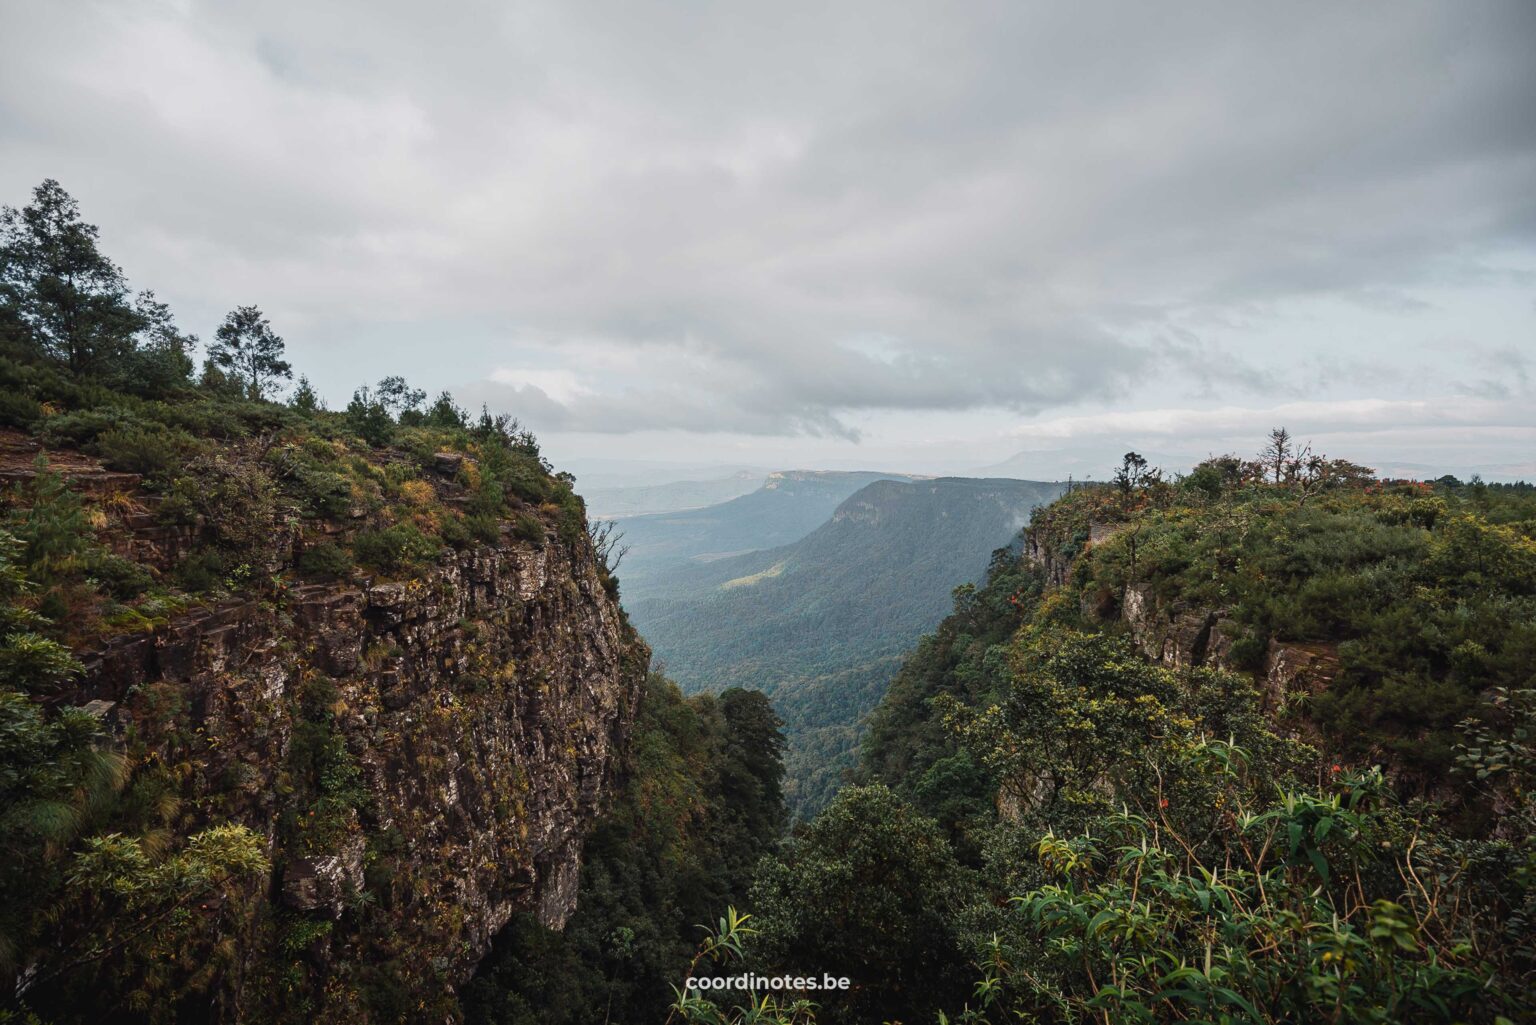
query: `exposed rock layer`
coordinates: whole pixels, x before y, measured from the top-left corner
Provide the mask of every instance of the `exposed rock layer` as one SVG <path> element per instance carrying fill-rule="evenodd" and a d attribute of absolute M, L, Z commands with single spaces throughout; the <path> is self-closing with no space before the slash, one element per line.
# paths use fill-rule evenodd
<path fill-rule="evenodd" d="M 547 924 L 559 927 L 574 909 L 582 837 L 600 812 L 649 656 L 604 588 L 590 544 L 558 541 L 553 530 L 542 544 L 511 539 L 446 555 L 416 578 L 282 588 L 262 598 L 194 608 L 150 633 L 121 637 L 84 656 L 88 672 L 63 701 L 90 706 L 126 742 L 146 746 L 152 760 L 178 767 L 188 824 L 235 821 L 268 836 L 275 873 L 243 940 L 242 971 L 222 1003 L 226 1020 L 267 1020 L 276 970 L 298 958 L 302 989 L 316 1019 L 371 1020 L 359 968 L 382 964 L 425 1015 L 452 1005 L 451 988 L 466 977 L 514 912 L 532 910 Z M 303 737 L 332 744 L 350 781 L 343 809 L 304 783 L 294 763 Z M 306 921 L 317 938 L 295 955 L 293 937 Z"/>

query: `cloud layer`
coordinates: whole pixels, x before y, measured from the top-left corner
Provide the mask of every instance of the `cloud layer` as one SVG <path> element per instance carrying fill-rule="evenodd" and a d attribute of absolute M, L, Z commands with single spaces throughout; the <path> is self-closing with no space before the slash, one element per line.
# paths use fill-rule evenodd
<path fill-rule="evenodd" d="M 18 0 L 0 37 L 0 185 L 11 203 L 46 174 L 76 191 L 137 283 L 154 286 L 194 320 L 258 300 L 331 392 L 351 386 L 360 359 L 516 412 L 542 431 L 615 433 L 647 430 L 852 439 L 867 435 L 860 414 L 978 412 L 1015 421 L 1122 402 L 1168 408 L 1189 397 L 1432 399 L 1422 374 L 1475 387 L 1462 352 L 1530 354 L 1536 257 L 1536 10 L 1529 3 L 1356 5 L 782 3 L 756 6 L 659 3 L 175 2 Z M 1531 379 L 1494 368 L 1480 378 L 1489 397 L 1529 396 Z"/>

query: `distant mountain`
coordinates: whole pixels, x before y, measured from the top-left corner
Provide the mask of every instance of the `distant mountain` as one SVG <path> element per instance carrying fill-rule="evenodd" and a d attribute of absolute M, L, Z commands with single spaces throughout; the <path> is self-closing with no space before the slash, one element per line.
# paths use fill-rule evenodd
<path fill-rule="evenodd" d="M 813 812 L 837 786 L 842 769 L 851 764 L 865 714 L 878 702 L 903 653 L 950 610 L 953 587 L 983 579 L 992 550 L 1011 543 L 1035 507 L 1050 502 L 1064 490 L 1061 484 L 999 479 L 940 478 L 915 480 L 874 480 L 840 503 L 822 525 L 796 541 L 768 549 L 707 559 L 676 557 L 685 549 L 681 542 L 664 570 L 634 589 L 622 571 L 624 604 L 668 673 L 687 690 L 716 690 L 737 684 L 767 691 L 787 723 L 789 787 L 792 802 L 801 813 Z M 709 510 L 710 538 L 746 537 L 745 529 L 730 526 L 730 507 L 752 511 L 759 492 Z M 825 488 L 828 482 L 785 481 L 782 486 Z"/>
<path fill-rule="evenodd" d="M 801 539 L 824 523 L 844 500 L 872 482 L 883 480 L 915 480 L 912 476 L 865 471 L 786 471 L 769 474 L 761 486 L 752 492 L 706 508 L 624 518 L 619 528 L 629 549 L 619 572 L 627 600 L 669 590 L 674 580 L 697 563 L 784 545 Z"/>
<path fill-rule="evenodd" d="M 708 480 L 682 480 L 663 483 L 591 488 L 583 491 L 589 517 L 604 519 L 695 509 L 715 505 L 757 490 L 765 482 L 765 474 L 752 471 L 742 471 L 724 478 Z"/>
<path fill-rule="evenodd" d="M 706 481 L 717 480 L 743 473 L 752 473 L 763 479 L 776 467 L 739 463 L 685 462 L 606 457 L 568 456 L 551 449 L 544 453 L 560 468 L 574 474 L 578 482 L 578 492 L 585 496 L 593 491 L 626 487 L 637 487 L 672 481 Z"/>

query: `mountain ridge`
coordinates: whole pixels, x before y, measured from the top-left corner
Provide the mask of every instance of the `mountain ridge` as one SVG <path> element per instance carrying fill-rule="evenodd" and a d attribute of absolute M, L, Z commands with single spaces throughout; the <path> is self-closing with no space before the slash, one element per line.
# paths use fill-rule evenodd
<path fill-rule="evenodd" d="M 672 677 L 691 692 L 747 685 L 769 693 L 786 722 L 788 786 L 792 804 L 802 813 L 814 807 L 835 785 L 861 734 L 860 721 L 879 698 L 900 654 L 948 612 L 954 587 L 981 579 L 993 550 L 1011 544 L 1035 508 L 1062 493 L 1064 483 L 946 477 L 872 481 L 842 501 L 816 530 L 791 543 L 712 559 L 673 560 L 662 578 L 636 592 L 624 579 L 625 607 Z"/>

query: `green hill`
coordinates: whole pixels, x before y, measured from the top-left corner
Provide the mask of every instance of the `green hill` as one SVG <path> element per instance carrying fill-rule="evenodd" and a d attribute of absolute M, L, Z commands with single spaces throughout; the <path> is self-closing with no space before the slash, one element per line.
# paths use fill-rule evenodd
<path fill-rule="evenodd" d="M 759 488 L 749 493 L 705 508 L 624 518 L 620 526 L 628 551 L 623 564 L 625 595 L 631 599 L 670 591 L 678 574 L 694 565 L 725 557 L 777 547 L 800 540 L 824 523 L 843 501 L 870 483 L 882 480 L 913 480 L 910 476 L 866 471 L 797 471 L 771 473 Z"/>
<path fill-rule="evenodd" d="M 954 587 L 981 579 L 991 551 L 1012 541 L 1035 507 L 1059 495 L 1062 485 L 1026 481 L 944 478 L 918 481 L 876 480 L 840 504 L 823 525 L 793 544 L 706 561 L 674 561 L 670 573 L 636 594 L 624 577 L 625 605 L 671 675 L 690 691 L 747 685 L 769 692 L 787 725 L 789 796 L 799 813 L 813 812 L 837 786 L 861 732 L 860 721 L 879 699 L 903 652 L 948 611 Z"/>
<path fill-rule="evenodd" d="M 1082 486 L 1035 514 L 1019 549 L 999 552 L 983 585 L 957 593 L 954 611 L 910 653 L 870 722 L 861 775 L 759 870 L 751 894 L 756 958 L 794 971 L 832 962 L 860 965 L 863 986 L 824 998 L 817 1021 L 971 1021 L 1493 1022 L 1528 1020 L 1536 962 L 1531 926 L 1536 874 L 1536 690 L 1536 489 L 1524 484 L 1381 481 L 1359 465 L 1295 453 L 1280 430 L 1259 460 L 1218 457 L 1171 481 L 1130 457 L 1113 485 Z"/>

